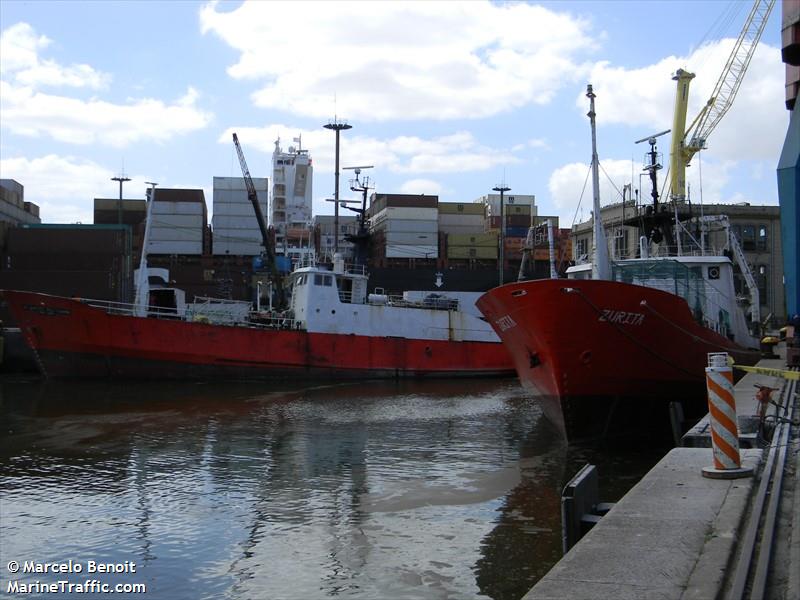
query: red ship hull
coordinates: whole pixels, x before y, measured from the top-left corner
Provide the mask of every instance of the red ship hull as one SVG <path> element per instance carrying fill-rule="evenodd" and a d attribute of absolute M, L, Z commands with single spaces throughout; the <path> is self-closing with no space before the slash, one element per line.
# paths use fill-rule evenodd
<path fill-rule="evenodd" d="M 758 359 L 758 352 L 744 349 L 725 337 L 696 323 L 685 300 L 657 289 L 617 282 L 593 280 L 537 280 L 506 285 L 493 289 L 479 299 L 476 305 L 488 319 L 509 350 L 522 384 L 541 398 L 548 416 L 569 435 L 581 436 L 606 429 L 615 410 L 619 413 L 662 411 L 650 414 L 653 419 L 667 416 L 666 402 L 683 401 L 690 410 L 705 407 L 705 371 L 708 352 L 729 352 L 739 363 L 752 364 Z"/>
<path fill-rule="evenodd" d="M 512 361 L 502 343 L 464 342 L 337 334 L 311 333 L 301 330 L 255 328 L 113 314 L 78 300 L 28 292 L 6 291 L 2 294 L 37 359 L 41 373 L 51 377 L 134 377 L 153 378 L 226 377 L 268 379 L 327 378 L 384 378 L 438 376 L 513 376 Z"/>

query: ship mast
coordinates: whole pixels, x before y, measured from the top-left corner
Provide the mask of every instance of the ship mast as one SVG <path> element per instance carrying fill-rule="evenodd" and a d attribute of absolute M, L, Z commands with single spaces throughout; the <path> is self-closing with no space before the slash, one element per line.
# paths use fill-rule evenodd
<path fill-rule="evenodd" d="M 588 84 L 586 96 L 590 99 L 590 109 L 587 115 L 590 119 L 592 140 L 592 173 L 593 195 L 593 220 L 592 279 L 611 280 L 610 263 L 608 253 L 608 246 L 601 218 L 599 191 L 599 162 L 596 144 L 595 106 L 594 101 L 595 96 L 591 84 Z"/>

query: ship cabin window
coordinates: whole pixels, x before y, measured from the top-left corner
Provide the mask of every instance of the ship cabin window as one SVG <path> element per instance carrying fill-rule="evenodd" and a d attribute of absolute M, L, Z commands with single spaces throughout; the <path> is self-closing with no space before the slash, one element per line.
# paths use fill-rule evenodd
<path fill-rule="evenodd" d="M 317 286 L 322 286 L 323 284 L 323 275 L 319 274 L 315 274 L 314 277 L 314 285 Z"/>
<path fill-rule="evenodd" d="M 764 225 L 758 225 L 757 250 L 759 251 L 767 251 L 767 227 Z"/>
<path fill-rule="evenodd" d="M 323 285 L 327 287 L 331 287 L 333 283 L 333 279 L 331 275 L 324 275 L 323 278 Z"/>

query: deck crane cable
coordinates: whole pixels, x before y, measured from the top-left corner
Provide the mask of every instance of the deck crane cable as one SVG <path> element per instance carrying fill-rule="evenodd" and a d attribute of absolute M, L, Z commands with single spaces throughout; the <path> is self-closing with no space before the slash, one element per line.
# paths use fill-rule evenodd
<path fill-rule="evenodd" d="M 576 207 L 572 222 L 571 227 L 575 225 L 577 218 L 578 212 L 581 206 L 582 200 L 585 192 L 589 177 L 591 173 L 591 164 L 588 170 L 579 199 L 579 201 Z"/>
<path fill-rule="evenodd" d="M 622 193 L 608 174 L 605 170 L 601 163 L 599 162 L 600 169 L 601 169 L 608 180 L 617 193 L 620 197 L 623 197 L 623 193 Z"/>
<path fill-rule="evenodd" d="M 708 40 L 720 39 L 724 37 L 730 29 L 732 25 L 738 18 L 744 4 L 738 0 L 732 0 L 727 6 L 717 17 L 707 30 L 698 43 L 690 49 L 689 56 L 691 56 L 705 45 Z M 698 69 L 704 65 L 704 62 L 694 66 Z"/>

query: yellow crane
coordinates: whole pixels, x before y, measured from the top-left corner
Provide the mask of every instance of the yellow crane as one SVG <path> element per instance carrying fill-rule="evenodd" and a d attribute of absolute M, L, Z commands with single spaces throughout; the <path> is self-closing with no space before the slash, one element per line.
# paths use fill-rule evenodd
<path fill-rule="evenodd" d="M 673 134 L 670 155 L 670 181 L 671 197 L 674 201 L 681 202 L 686 200 L 686 188 L 685 171 L 695 154 L 706 147 L 707 138 L 731 106 L 745 74 L 776 0 L 756 0 L 731 53 L 711 96 L 703 108 L 688 128 L 685 127 L 688 102 L 689 85 L 695 75 L 680 68 L 673 78 L 677 83 L 676 97 L 672 130 Z"/>

